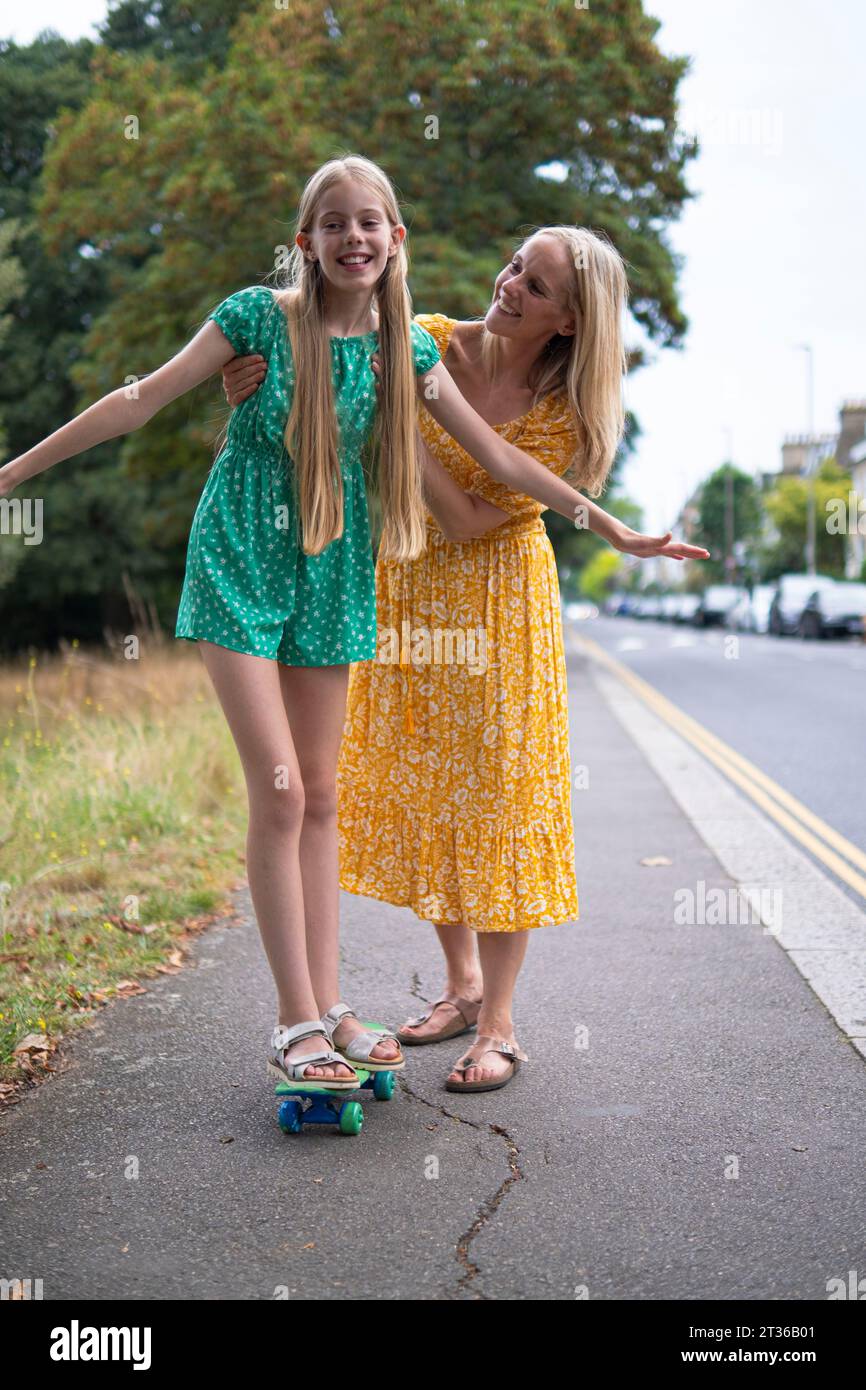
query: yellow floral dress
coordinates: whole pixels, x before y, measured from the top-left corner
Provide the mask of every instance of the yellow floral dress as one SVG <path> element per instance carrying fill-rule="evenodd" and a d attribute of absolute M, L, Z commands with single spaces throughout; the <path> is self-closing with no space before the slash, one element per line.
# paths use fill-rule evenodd
<path fill-rule="evenodd" d="M 465 491 L 475 493 L 509 513 L 509 519 L 483 536 L 466 542 L 448 542 L 428 511 L 426 552 L 412 562 L 377 561 L 377 658 L 351 665 L 346 718 L 337 774 L 340 884 L 348 891 L 410 908 L 423 920 L 465 925 L 477 932 L 510 932 L 575 920 L 579 916 L 574 856 L 566 676 L 558 579 L 552 547 L 541 518 L 542 505 L 495 482 L 421 407 L 419 426 L 428 446 Z M 515 421 L 493 428 L 561 476 L 570 463 L 578 440 L 565 401 L 555 394 Z M 445 356 L 456 320 L 435 314 L 415 316 Z"/>

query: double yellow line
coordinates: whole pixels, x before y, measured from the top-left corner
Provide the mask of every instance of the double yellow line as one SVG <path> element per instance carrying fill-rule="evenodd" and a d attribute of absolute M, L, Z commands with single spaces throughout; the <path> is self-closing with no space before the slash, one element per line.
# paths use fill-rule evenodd
<path fill-rule="evenodd" d="M 866 854 L 825 822 L 748 760 L 710 732 L 609 653 L 594 640 L 581 635 L 575 639 L 589 656 L 614 674 L 681 736 L 695 747 L 774 821 L 866 900 L 866 877 L 855 869 L 866 870 Z"/>

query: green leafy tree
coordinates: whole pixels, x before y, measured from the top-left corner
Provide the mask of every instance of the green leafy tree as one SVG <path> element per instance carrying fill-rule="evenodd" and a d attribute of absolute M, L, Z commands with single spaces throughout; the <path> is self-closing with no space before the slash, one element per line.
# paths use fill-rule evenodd
<path fill-rule="evenodd" d="M 70 372 L 92 321 L 109 300 L 106 278 L 99 263 L 70 247 L 58 256 L 47 256 L 35 207 L 41 182 L 45 147 L 53 138 L 58 111 L 79 109 L 89 98 L 88 67 L 96 47 L 89 41 L 71 44 L 48 32 L 29 47 L 0 43 L 0 165 L 3 189 L 0 258 L 4 332 L 0 406 L 4 458 L 17 455 L 75 415 L 79 408 Z M 130 503 L 130 487 L 118 470 L 118 447 L 110 442 L 91 452 L 79 470 L 49 470 L 15 495 L 42 501 L 44 537 L 40 545 L 26 545 L 19 535 L 0 536 L 0 643 L 4 649 L 51 643 L 66 631 L 99 638 L 106 623 L 124 610 L 122 568 L 146 577 L 149 558 L 134 528 L 123 528 L 123 508 Z"/>
<path fill-rule="evenodd" d="M 471 6 L 436 0 L 416 11 L 395 0 L 360 0 L 351 6 L 296 0 L 282 9 L 220 2 L 209 7 L 155 2 L 115 6 L 98 45 L 53 54 L 58 65 L 73 63 L 71 100 L 47 80 L 42 139 L 34 139 L 40 194 L 29 203 L 40 238 L 35 260 L 78 288 L 92 275 L 101 292 L 65 300 L 64 309 L 75 322 L 62 377 L 75 390 L 75 404 L 61 419 L 174 354 L 226 293 L 261 279 L 292 239 L 291 222 L 302 186 L 317 164 L 347 149 L 366 154 L 388 169 L 408 210 L 415 307 L 463 317 L 483 314 L 496 276 L 518 237 L 545 223 L 577 222 L 609 234 L 628 262 L 633 315 L 657 344 L 679 346 L 687 325 L 675 290 L 679 264 L 664 234 L 690 196 L 683 175 L 698 146 L 677 128 L 677 90 L 688 60 L 663 54 L 655 42 L 659 25 L 636 0 L 604 0 L 583 11 L 567 0 L 475 0 Z M 162 411 L 144 430 L 102 447 L 122 486 L 139 485 L 120 515 L 133 577 L 172 621 L 192 513 L 205 476 L 210 447 L 227 414 L 216 381 Z M 55 414 L 31 410 L 19 436 L 25 448 Z M 100 449 L 68 471 L 98 467 Z"/>
<path fill-rule="evenodd" d="M 580 578 L 580 592 L 600 606 L 613 590 L 621 585 L 624 574 L 623 556 L 610 548 L 596 552 L 583 568 Z"/>
<path fill-rule="evenodd" d="M 698 532 L 701 544 L 710 551 L 710 559 L 700 563 L 702 576 L 705 583 L 723 582 L 728 576 L 725 564 L 729 536 L 727 515 L 729 496 L 732 504 L 732 524 L 731 541 L 744 543 L 747 555 L 758 545 L 763 520 L 760 491 L 754 479 L 730 463 L 725 463 L 708 477 L 701 488 L 698 506 Z"/>
<path fill-rule="evenodd" d="M 798 477 L 783 478 L 764 496 L 764 504 L 775 533 L 773 540 L 765 547 L 763 557 L 763 575 L 768 582 L 785 573 L 805 571 L 806 565 L 806 546 L 809 480 Z M 844 578 L 848 541 L 845 532 L 834 532 L 828 525 L 828 518 L 841 500 L 846 502 L 851 485 L 851 476 L 838 465 L 835 459 L 827 459 L 819 467 L 814 477 L 815 502 L 816 569 L 818 573 Z"/>

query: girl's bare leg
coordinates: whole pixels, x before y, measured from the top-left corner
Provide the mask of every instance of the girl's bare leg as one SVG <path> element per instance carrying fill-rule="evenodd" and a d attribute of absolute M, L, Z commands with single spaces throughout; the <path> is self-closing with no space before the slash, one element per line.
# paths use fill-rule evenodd
<path fill-rule="evenodd" d="M 482 997 L 482 973 L 475 940 L 476 934 L 462 924 L 444 924 L 434 923 L 446 961 L 446 983 L 444 992 L 454 993 L 465 999 L 479 1001 Z M 437 1006 L 428 1020 L 424 1023 L 411 1028 L 404 1024 L 401 1030 L 420 1038 L 436 1033 L 458 1016 L 458 1010 L 448 1002 Z"/>
<path fill-rule="evenodd" d="M 339 980 L 339 874 L 336 775 L 338 756 L 345 722 L 349 667 L 345 665 L 308 667 L 279 666 L 283 703 L 293 733 L 305 798 L 299 853 L 305 915 L 307 961 L 319 1017 L 341 999 Z M 342 1020 L 334 1035 L 335 1045 L 345 1047 L 363 1027 L 357 1019 Z M 370 1055 L 382 1061 L 399 1056 L 399 1046 L 391 1040 L 377 1045 Z"/>
<path fill-rule="evenodd" d="M 299 845 L 304 815 L 304 790 L 292 735 L 283 702 L 276 661 L 236 652 L 202 640 L 198 645 L 238 749 L 246 781 L 249 805 L 247 867 L 250 889 L 263 944 L 276 985 L 278 1000 L 278 1021 L 288 1026 L 320 1015 L 308 967 L 304 919 L 304 899 L 299 857 Z M 305 1069 L 304 1077 L 349 1077 L 350 1069 L 342 1064 L 315 1064 Z M 301 1040 L 288 1049 L 287 1056 L 298 1061 L 325 1046 L 324 1038 L 314 1037 Z"/>
<path fill-rule="evenodd" d="M 477 1024 L 477 1035 L 492 1035 L 514 1043 L 512 1012 L 512 1001 L 517 978 L 525 956 L 530 932 L 525 930 L 512 932 L 493 932 L 477 933 L 479 953 L 483 978 L 483 1001 Z M 464 1073 L 450 1072 L 450 1079 L 469 1082 L 494 1080 L 505 1074 L 512 1064 L 506 1056 L 489 1052 L 483 1058 L 483 1065 L 469 1067 Z"/>

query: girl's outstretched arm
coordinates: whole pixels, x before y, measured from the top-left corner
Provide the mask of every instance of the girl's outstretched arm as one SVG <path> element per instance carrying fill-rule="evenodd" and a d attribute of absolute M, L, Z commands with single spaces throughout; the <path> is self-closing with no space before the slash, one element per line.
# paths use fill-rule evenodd
<path fill-rule="evenodd" d="M 577 527 L 594 531 L 617 549 L 643 557 L 662 554 L 678 559 L 709 557 L 705 548 L 672 541 L 670 532 L 658 537 L 643 535 L 626 526 L 557 476 L 538 460 L 503 439 L 477 413 L 465 399 L 440 360 L 429 372 L 417 376 L 417 398 L 434 418 L 490 475 L 513 491 L 527 494 L 568 519 Z"/>
<path fill-rule="evenodd" d="M 54 465 L 110 439 L 130 433 L 144 425 L 161 409 L 217 372 L 236 352 L 214 321 L 210 319 L 180 352 L 147 377 L 109 393 L 25 453 L 0 467 L 0 496 L 8 495 L 17 485 Z"/>

